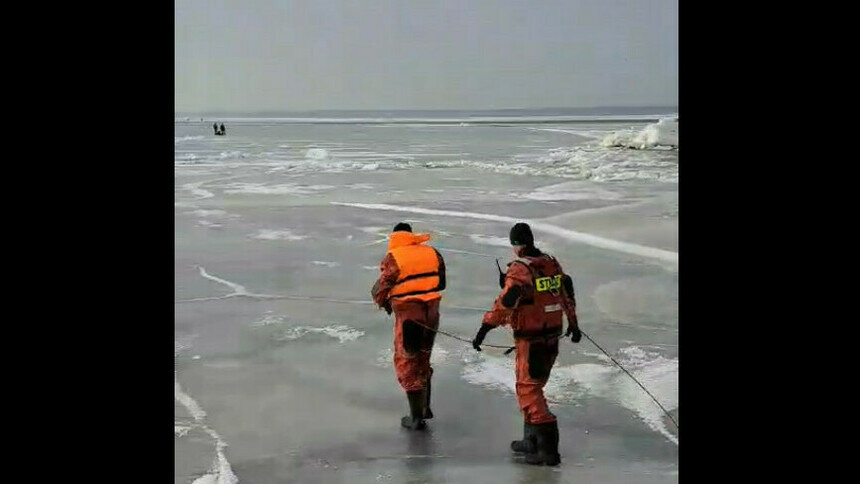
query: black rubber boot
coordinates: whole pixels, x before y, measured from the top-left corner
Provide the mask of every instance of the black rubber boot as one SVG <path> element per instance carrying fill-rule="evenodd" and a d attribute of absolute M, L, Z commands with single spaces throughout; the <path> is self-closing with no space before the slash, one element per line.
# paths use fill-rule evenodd
<path fill-rule="evenodd" d="M 536 427 L 525 422 L 524 421 L 523 440 L 516 440 L 511 442 L 511 448 L 514 452 L 531 454 L 536 452 L 537 449 L 536 444 Z"/>
<path fill-rule="evenodd" d="M 558 465 L 561 461 L 558 451 L 558 442 L 559 438 L 557 421 L 536 425 L 536 441 L 537 451 L 532 454 L 526 454 L 525 462 L 534 465 L 544 465 L 553 466 Z"/>
<path fill-rule="evenodd" d="M 424 390 L 406 392 L 410 408 L 410 415 L 402 417 L 401 422 L 402 426 L 411 430 L 422 430 L 427 426 L 423 419 L 424 411 L 424 403 L 426 398 Z"/>
<path fill-rule="evenodd" d="M 433 419 L 433 414 L 430 408 L 431 384 L 431 382 L 433 371 L 432 367 L 430 370 L 430 375 L 427 380 L 425 389 L 426 395 L 424 406 L 424 410 L 423 419 Z"/>

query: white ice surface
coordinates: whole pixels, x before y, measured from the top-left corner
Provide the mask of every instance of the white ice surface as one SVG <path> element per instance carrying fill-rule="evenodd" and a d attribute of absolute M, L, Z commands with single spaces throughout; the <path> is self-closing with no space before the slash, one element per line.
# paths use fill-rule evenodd
<path fill-rule="evenodd" d="M 674 252 L 606 238 L 567 229 L 543 222 L 497 215 L 456 211 L 429 209 L 418 207 L 398 206 L 385 204 L 346 203 L 336 202 L 331 202 L 332 204 L 366 209 L 405 212 L 496 221 L 508 223 L 527 222 L 534 229 L 540 230 L 573 241 L 609 250 L 651 258 L 677 265 L 678 261 L 678 253 Z"/>

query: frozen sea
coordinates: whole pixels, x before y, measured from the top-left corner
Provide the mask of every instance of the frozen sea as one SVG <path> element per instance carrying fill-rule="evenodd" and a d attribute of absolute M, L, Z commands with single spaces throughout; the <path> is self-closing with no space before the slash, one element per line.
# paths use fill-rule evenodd
<path fill-rule="evenodd" d="M 441 305 L 441 329 L 471 339 L 498 291 L 495 259 L 510 260 L 507 232 L 517 220 L 531 223 L 538 247 L 556 256 L 575 281 L 580 327 L 641 381 L 678 421 L 678 142 L 675 113 L 561 116 L 553 113 L 391 114 L 225 118 L 178 117 L 175 126 L 175 483 L 454 482 L 666 483 L 678 481 L 678 430 L 653 401 L 590 342 L 563 342 L 545 394 L 559 420 L 561 465 L 555 468 L 527 466 L 512 456 L 508 443 L 522 434 L 522 420 L 514 394 L 513 356 L 491 347 L 478 354 L 467 344 L 439 334 L 434 351 L 433 418 L 426 433 L 410 433 L 398 425 L 409 407 L 392 369 L 392 318 L 370 304 L 369 292 L 386 249 L 386 236 L 397 222 L 410 221 L 415 232 L 427 232 L 446 259 L 449 281 Z M 484 343 L 503 345 L 513 341 L 508 328 L 491 331 Z M 212 121 L 225 123 L 227 136 L 213 136 Z"/>

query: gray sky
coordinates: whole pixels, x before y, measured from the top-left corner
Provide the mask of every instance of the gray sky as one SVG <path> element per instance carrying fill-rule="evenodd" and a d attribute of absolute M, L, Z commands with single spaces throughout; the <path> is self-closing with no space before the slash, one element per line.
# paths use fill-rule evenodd
<path fill-rule="evenodd" d="M 678 0 L 175 0 L 175 111 L 187 113 L 373 109 L 485 109 L 615 106 L 677 106 L 678 87 Z"/>

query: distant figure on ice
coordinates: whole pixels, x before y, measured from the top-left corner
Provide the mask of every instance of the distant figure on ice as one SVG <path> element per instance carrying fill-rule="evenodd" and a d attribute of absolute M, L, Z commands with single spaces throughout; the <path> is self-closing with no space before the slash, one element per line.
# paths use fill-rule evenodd
<path fill-rule="evenodd" d="M 478 352 L 488 331 L 500 325 L 512 325 L 516 351 L 515 367 L 516 395 L 524 420 L 524 440 L 513 441 L 510 446 L 514 452 L 525 454 L 525 462 L 534 465 L 557 465 L 561 462 L 558 450 L 559 437 L 557 419 L 549 410 L 543 391 L 558 354 L 559 341 L 562 337 L 563 314 L 568 318 L 568 328 L 564 336 L 569 336 L 575 344 L 583 337 L 578 326 L 572 278 L 565 273 L 557 260 L 535 247 L 533 235 L 527 223 L 517 223 L 512 228 L 509 235 L 515 258 L 508 265 L 507 274 L 500 274 L 501 293 L 496 299 L 491 310 L 485 313 L 480 328 L 472 344 Z"/>
<path fill-rule="evenodd" d="M 220 128 L 220 133 L 221 135 L 225 135 L 226 134 L 225 127 L 223 123 L 221 123 Z"/>
<path fill-rule="evenodd" d="M 408 399 L 410 414 L 401 418 L 401 425 L 411 430 L 423 430 L 426 426 L 424 419 L 434 418 L 430 406 L 431 380 L 433 372 L 429 362 L 439 321 L 439 307 L 442 290 L 446 289 L 445 262 L 436 249 L 424 243 L 430 239 L 430 234 L 413 234 L 411 226 L 406 223 L 398 223 L 389 238 L 388 251 L 379 265 L 381 273 L 371 292 L 374 302 L 389 314 L 395 312 L 394 331 L 394 354 L 393 359 L 396 376 Z"/>
<path fill-rule="evenodd" d="M 213 126 L 214 131 L 215 135 L 218 135 L 219 133 L 219 129 L 217 123 L 214 123 Z"/>

